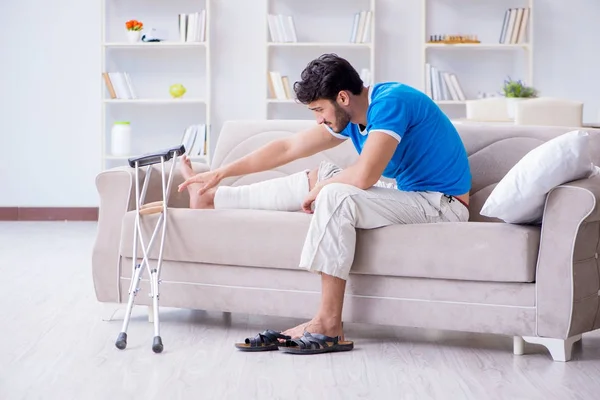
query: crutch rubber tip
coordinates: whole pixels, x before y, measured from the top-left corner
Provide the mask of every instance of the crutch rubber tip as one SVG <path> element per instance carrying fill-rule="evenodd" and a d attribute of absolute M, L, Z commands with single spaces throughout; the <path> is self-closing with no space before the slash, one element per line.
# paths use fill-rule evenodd
<path fill-rule="evenodd" d="M 115 344 L 117 348 L 122 350 L 126 348 L 127 344 L 127 333 L 123 332 L 119 333 L 117 340 Z"/>
<path fill-rule="evenodd" d="M 156 353 L 161 353 L 163 350 L 163 345 L 162 340 L 160 336 L 155 336 L 153 342 L 152 350 Z"/>

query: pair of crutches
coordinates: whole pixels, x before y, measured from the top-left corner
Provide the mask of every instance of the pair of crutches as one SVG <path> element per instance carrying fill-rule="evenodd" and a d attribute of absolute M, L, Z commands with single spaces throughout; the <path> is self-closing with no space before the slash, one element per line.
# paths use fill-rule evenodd
<path fill-rule="evenodd" d="M 159 293 L 160 275 L 167 224 L 168 200 L 177 157 L 185 153 L 184 144 L 172 148 L 128 159 L 129 166 L 135 169 L 136 211 L 133 238 L 132 275 L 129 290 L 129 299 L 127 305 L 125 318 L 122 327 L 115 344 L 118 349 L 125 349 L 127 345 L 127 331 L 135 298 L 140 289 L 139 285 L 142 278 L 142 271 L 145 266 L 150 278 L 150 295 L 152 302 L 154 321 L 154 335 L 152 349 L 155 353 L 163 352 L 163 345 L 160 333 L 159 304 Z M 154 165 L 161 163 L 162 183 L 162 196 L 163 200 L 145 204 L 144 203 Z M 141 221 L 144 216 L 159 213 L 160 215 L 146 248 L 141 227 Z M 156 266 L 150 267 L 150 252 L 161 226 L 162 229 Z M 145 178 L 140 193 L 139 176 L 139 169 L 146 167 Z M 165 162 L 172 160 L 168 177 L 165 176 Z M 142 262 L 138 263 L 138 240 L 143 254 Z"/>

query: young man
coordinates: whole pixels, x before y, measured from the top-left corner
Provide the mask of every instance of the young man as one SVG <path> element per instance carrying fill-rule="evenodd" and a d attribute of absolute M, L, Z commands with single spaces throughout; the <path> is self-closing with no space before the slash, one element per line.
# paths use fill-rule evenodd
<path fill-rule="evenodd" d="M 325 54 L 309 63 L 294 86 L 297 99 L 315 113 L 318 125 L 287 138 L 275 141 L 232 163 L 215 170 L 195 175 L 187 157 L 182 164 L 182 171 L 186 180 L 178 189 L 190 191 L 190 208 L 249 208 L 294 211 L 303 210 L 313 215 L 301 256 L 300 268 L 320 273 L 322 285 L 321 305 L 313 320 L 282 332 L 286 337 L 299 338 L 309 331 L 307 343 L 315 343 L 314 336 L 343 337 L 341 318 L 345 288 L 354 256 L 356 228 L 369 229 L 398 224 L 467 221 L 471 176 L 466 152 L 457 131 L 447 117 L 427 95 L 408 86 L 398 83 L 380 83 L 366 88 L 354 68 L 344 59 L 332 54 Z M 216 187 L 223 178 L 268 170 L 336 146 L 350 139 L 359 154 L 357 162 L 343 170 L 325 161 L 313 171 L 304 171 L 285 177 L 240 187 Z M 264 345 L 275 338 L 272 331 L 269 338 L 259 337 L 253 345 Z M 395 185 L 379 181 L 382 176 L 394 179 Z"/>

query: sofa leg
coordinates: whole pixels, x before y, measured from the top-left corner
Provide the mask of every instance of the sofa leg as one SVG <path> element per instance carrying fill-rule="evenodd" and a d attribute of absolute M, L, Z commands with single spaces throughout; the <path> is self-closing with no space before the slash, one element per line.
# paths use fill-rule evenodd
<path fill-rule="evenodd" d="M 147 306 L 148 314 L 148 321 L 149 323 L 153 323 L 154 321 L 154 315 L 153 306 Z"/>
<path fill-rule="evenodd" d="M 529 343 L 536 344 L 540 344 L 548 349 L 554 361 L 558 361 L 565 362 L 571 360 L 573 344 L 581 339 L 581 335 L 577 335 L 569 338 L 565 340 L 561 339 L 537 337 L 523 337 L 523 340 Z"/>
<path fill-rule="evenodd" d="M 513 339 L 513 351 L 514 355 L 523 355 L 524 353 L 524 341 L 522 337 L 518 336 L 514 336 Z"/>

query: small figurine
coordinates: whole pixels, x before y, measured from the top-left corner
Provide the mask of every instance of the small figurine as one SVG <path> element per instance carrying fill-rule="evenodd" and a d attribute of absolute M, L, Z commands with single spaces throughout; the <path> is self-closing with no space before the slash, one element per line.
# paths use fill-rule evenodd
<path fill-rule="evenodd" d="M 457 44 L 462 43 L 475 44 L 480 43 L 476 35 L 430 35 L 429 39 L 429 43 Z"/>

